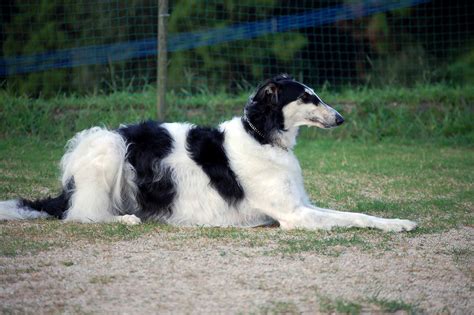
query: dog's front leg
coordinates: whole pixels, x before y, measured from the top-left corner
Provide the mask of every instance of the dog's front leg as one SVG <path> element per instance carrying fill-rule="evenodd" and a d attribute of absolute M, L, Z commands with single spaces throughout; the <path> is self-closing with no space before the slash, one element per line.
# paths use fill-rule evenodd
<path fill-rule="evenodd" d="M 287 176 L 278 173 L 274 174 L 267 174 L 261 177 L 267 178 L 266 185 L 257 186 L 250 190 L 254 194 L 247 196 L 251 207 L 260 211 L 278 221 L 283 229 L 305 228 L 308 229 L 324 229 L 328 230 L 335 227 L 350 227 L 375 228 L 387 231 L 396 231 L 411 230 L 416 227 L 416 223 L 408 220 L 392 219 L 386 219 L 367 215 L 362 213 L 346 212 L 320 208 L 311 205 L 309 199 L 304 190 L 302 178 L 299 176 Z"/>
<path fill-rule="evenodd" d="M 327 209 L 319 208 L 312 206 L 300 206 L 290 211 L 282 214 L 279 220 L 281 227 L 285 229 L 299 228 L 316 229 L 330 229 L 334 227 L 349 227 L 376 228 L 385 231 L 392 231 L 399 232 L 405 230 L 409 231 L 416 227 L 416 223 L 408 220 L 392 219 L 387 219 L 371 216 L 365 214 L 348 212 L 344 212 Z"/>

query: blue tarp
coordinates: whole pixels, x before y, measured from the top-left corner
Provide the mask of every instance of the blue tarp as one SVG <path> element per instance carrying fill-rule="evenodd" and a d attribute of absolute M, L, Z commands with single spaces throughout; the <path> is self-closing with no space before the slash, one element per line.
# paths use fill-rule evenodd
<path fill-rule="evenodd" d="M 343 20 L 350 20 L 374 14 L 417 5 L 431 1 L 429 0 L 407 0 L 403 1 L 383 0 L 368 0 L 348 5 L 343 5 L 314 10 L 299 14 L 280 16 L 261 21 L 237 24 L 198 32 L 189 32 L 169 35 L 168 44 L 168 50 L 172 52 L 192 49 L 203 46 L 210 46 L 233 41 L 250 39 L 273 33 L 277 33 L 304 28 L 321 26 Z M 143 40 L 101 45 L 94 45 L 35 54 L 11 57 L 0 58 L 0 76 L 4 76 L 62 68 L 68 68 L 86 65 L 108 64 L 114 62 L 157 55 L 157 38 L 151 38 Z"/>

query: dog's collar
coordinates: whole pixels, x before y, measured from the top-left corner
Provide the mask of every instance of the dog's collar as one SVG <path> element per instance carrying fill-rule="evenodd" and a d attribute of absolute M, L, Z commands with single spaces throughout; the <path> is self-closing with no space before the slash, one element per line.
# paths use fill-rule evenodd
<path fill-rule="evenodd" d="M 266 137 L 251 123 L 247 115 L 246 111 L 244 111 L 244 113 L 243 120 L 247 122 L 251 129 L 263 139 L 266 139 Z M 288 148 L 284 146 L 278 141 L 274 142 L 271 142 L 272 145 L 275 145 L 280 148 L 286 151 L 288 151 Z"/>

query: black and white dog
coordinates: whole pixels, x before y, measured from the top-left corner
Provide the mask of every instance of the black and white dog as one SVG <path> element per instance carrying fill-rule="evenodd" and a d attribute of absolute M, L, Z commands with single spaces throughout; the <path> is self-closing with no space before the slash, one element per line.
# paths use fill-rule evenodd
<path fill-rule="evenodd" d="M 269 224 L 277 221 L 283 229 L 301 228 L 314 229 L 329 229 L 333 227 L 368 227 L 391 231 L 413 230 L 417 224 L 407 220 L 380 218 L 358 213 L 344 212 L 314 207 L 310 202 L 304 189 L 301 168 L 292 150 L 294 146 L 299 127 L 304 125 L 330 129 L 345 122 L 338 112 L 323 102 L 312 89 L 283 74 L 262 83 L 248 100 L 243 117 L 237 117 L 223 123 L 216 128 L 201 127 L 186 123 L 160 123 L 149 121 L 112 130 L 96 127 L 78 133 L 68 144 L 66 153 L 61 161 L 63 191 L 58 197 L 32 201 L 23 199 L 0 202 L 0 219 L 9 220 L 54 217 L 67 221 L 90 222 L 121 222 L 129 224 L 137 224 L 145 220 L 156 220 L 175 225 L 188 226 L 196 225 L 249 227 Z"/>

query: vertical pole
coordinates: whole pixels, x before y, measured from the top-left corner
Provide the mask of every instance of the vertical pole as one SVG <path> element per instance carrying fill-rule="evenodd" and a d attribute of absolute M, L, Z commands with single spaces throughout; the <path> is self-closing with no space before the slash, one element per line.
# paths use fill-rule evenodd
<path fill-rule="evenodd" d="M 159 0 L 158 17 L 158 58 L 157 81 L 158 86 L 157 89 L 158 96 L 157 97 L 157 112 L 158 120 L 162 121 L 165 119 L 166 105 L 167 62 L 167 18 L 169 17 L 168 10 L 168 0 Z"/>

